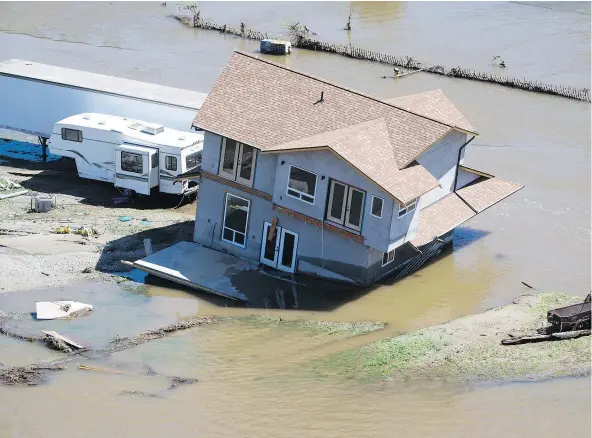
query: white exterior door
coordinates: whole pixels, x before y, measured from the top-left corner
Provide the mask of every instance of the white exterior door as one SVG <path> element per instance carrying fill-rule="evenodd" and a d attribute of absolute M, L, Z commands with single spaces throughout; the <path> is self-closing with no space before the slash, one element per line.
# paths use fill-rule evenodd
<path fill-rule="evenodd" d="M 295 271 L 297 246 L 298 242 L 298 235 L 284 228 L 281 229 L 280 242 L 279 255 L 277 268 L 282 271 L 294 273 Z"/>
<path fill-rule="evenodd" d="M 272 227 L 271 223 L 265 221 L 263 232 L 260 256 L 260 262 L 268 266 L 287 272 L 295 272 L 298 237 L 296 233 L 281 227 L 276 226 L 270 234 Z"/>
<path fill-rule="evenodd" d="M 347 205 L 346 209 L 345 226 L 353 229 L 359 231 L 361 230 L 361 225 L 363 213 L 364 201 L 365 196 L 363 191 L 350 187 L 348 195 Z"/>
<path fill-rule="evenodd" d="M 279 236 L 281 228 L 276 226 L 274 230 L 272 235 L 270 237 L 270 230 L 272 225 L 268 222 L 265 222 L 264 224 L 260 257 L 260 262 L 270 267 L 277 268 L 278 257 L 279 249 Z"/>

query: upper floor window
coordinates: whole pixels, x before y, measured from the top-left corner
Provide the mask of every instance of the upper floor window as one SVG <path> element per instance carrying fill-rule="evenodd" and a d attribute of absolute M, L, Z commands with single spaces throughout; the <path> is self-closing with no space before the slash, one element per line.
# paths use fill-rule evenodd
<path fill-rule="evenodd" d="M 246 185 L 252 186 L 253 182 L 256 157 L 256 149 L 250 146 L 240 143 L 228 138 L 223 138 L 219 170 L 219 175 L 240 182 Z"/>
<path fill-rule="evenodd" d="M 73 129 L 66 128 L 62 128 L 61 131 L 61 136 L 63 140 L 78 142 L 82 142 L 83 140 L 82 131 Z"/>
<path fill-rule="evenodd" d="M 316 174 L 294 166 L 290 165 L 288 186 L 287 191 L 287 195 L 294 197 L 311 204 L 314 204 L 316 191 L 317 180 L 317 176 Z"/>
<path fill-rule="evenodd" d="M 405 204 L 399 204 L 399 209 L 398 216 L 399 218 L 405 215 L 410 212 L 414 211 L 416 208 L 416 203 L 417 205 L 418 198 L 417 198 Z"/>
<path fill-rule="evenodd" d="M 382 218 L 383 203 L 383 199 L 374 195 L 372 197 L 371 211 L 371 215 L 378 218 Z"/>
<path fill-rule="evenodd" d="M 357 231 L 361 229 L 365 196 L 365 192 L 337 181 L 331 179 L 328 205 L 327 210 L 327 218 L 334 222 Z"/>

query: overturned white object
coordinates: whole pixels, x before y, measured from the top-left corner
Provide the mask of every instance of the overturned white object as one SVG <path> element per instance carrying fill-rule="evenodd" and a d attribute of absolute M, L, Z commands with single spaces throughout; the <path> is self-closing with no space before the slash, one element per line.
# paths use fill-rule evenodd
<path fill-rule="evenodd" d="M 83 310 L 87 310 L 92 311 L 93 307 L 92 305 L 73 301 L 53 301 L 49 302 L 36 302 L 36 319 L 43 320 L 65 318 L 76 312 Z"/>
<path fill-rule="evenodd" d="M 48 336 L 61 341 L 77 349 L 82 349 L 85 347 L 65 337 L 54 331 L 49 331 L 41 330 L 41 332 Z"/>

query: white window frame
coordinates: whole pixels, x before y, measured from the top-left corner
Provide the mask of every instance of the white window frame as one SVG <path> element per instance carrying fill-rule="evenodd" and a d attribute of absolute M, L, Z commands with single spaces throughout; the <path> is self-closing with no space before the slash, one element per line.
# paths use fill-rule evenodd
<path fill-rule="evenodd" d="M 326 215 L 327 219 L 340 225 L 350 230 L 361 231 L 364 215 L 364 209 L 366 196 L 366 192 L 360 189 L 331 178 L 330 183 L 329 197 Z M 333 204 L 335 183 L 345 187 L 342 211 L 342 216 L 339 218 L 331 216 L 331 212 Z M 360 213 L 360 225 L 358 226 L 349 222 L 350 217 L 352 197 L 354 191 L 360 192 L 362 195 L 362 203 Z"/>
<path fill-rule="evenodd" d="M 253 147 L 234 140 L 237 146 L 235 150 L 233 162 L 233 167 L 231 172 L 225 171 L 223 167 L 224 163 L 223 157 L 224 159 L 227 138 L 223 136 L 222 140 L 219 166 L 218 173 L 221 176 L 228 179 L 236 181 L 248 186 L 252 186 L 254 178 L 257 155 L 257 149 Z M 253 149 L 253 156 L 251 168 L 250 178 L 247 179 L 240 177 L 242 163 L 243 149 L 245 146 Z"/>
<path fill-rule="evenodd" d="M 177 163 L 178 161 L 176 156 L 170 155 L 165 155 L 165 169 L 168 170 L 173 171 L 177 171 Z"/>
<path fill-rule="evenodd" d="M 372 195 L 372 201 L 370 207 L 370 213 L 373 217 L 381 219 L 382 217 L 384 205 L 384 199 L 375 195 Z M 378 215 L 374 215 L 373 212 L 373 208 L 375 199 L 376 199 L 380 200 L 381 204 L 380 205 L 380 214 Z"/>
<path fill-rule="evenodd" d="M 327 211 L 327 219 L 328 219 L 337 223 L 343 224 L 345 220 L 345 214 L 347 205 L 347 201 L 348 187 L 347 185 L 331 178 L 330 182 L 329 199 Z M 344 197 L 342 205 L 341 213 L 341 217 L 332 217 L 331 213 L 333 205 L 334 193 L 334 188 L 335 184 L 337 184 L 344 187 Z"/>
<path fill-rule="evenodd" d="M 120 163 L 119 168 L 120 166 L 121 171 L 136 174 L 142 174 L 144 170 L 144 155 L 139 153 L 122 150 L 118 152 L 120 152 Z M 141 168 L 139 171 L 133 170 L 124 169 L 123 164 L 124 166 L 124 154 L 135 157 L 140 157 L 141 159 Z"/>
<path fill-rule="evenodd" d="M 395 251 L 394 249 L 390 251 L 383 253 L 382 262 L 382 267 L 386 266 L 393 262 L 394 261 Z M 385 254 L 387 256 L 387 260 L 386 263 L 384 262 L 385 258 Z"/>
<path fill-rule="evenodd" d="M 351 186 L 348 187 L 347 205 L 346 210 L 345 225 L 346 227 L 357 231 L 361 231 L 364 213 L 364 207 L 366 195 L 364 191 Z M 354 191 L 360 192 L 362 195 L 362 202 L 360 208 L 360 222 L 359 226 L 350 223 L 350 218 L 352 198 Z"/>
<path fill-rule="evenodd" d="M 398 219 L 399 218 L 400 218 L 415 210 L 417 207 L 417 203 L 419 199 L 420 198 L 416 198 L 411 201 L 405 204 L 403 204 L 399 203 Z"/>
<path fill-rule="evenodd" d="M 290 164 L 289 167 L 288 178 L 287 182 L 286 195 L 311 205 L 314 205 L 316 200 L 316 194 L 318 186 L 318 174 L 317 174 L 306 169 L 301 168 Z M 290 182 L 290 178 L 292 167 L 311 174 L 315 176 L 315 180 L 314 195 L 311 195 L 307 193 L 302 192 L 289 186 Z M 312 202 L 306 199 L 302 199 L 302 195 L 313 198 Z M 291 191 L 298 193 L 300 196 L 294 195 L 288 192 Z"/>
<path fill-rule="evenodd" d="M 225 198 L 222 232 L 221 236 L 221 240 L 241 248 L 246 248 L 248 233 L 248 228 L 250 213 L 250 206 L 251 202 L 250 200 L 234 194 L 227 192 Z M 229 195 L 247 202 L 248 204 L 247 210 L 247 214 L 245 226 L 245 232 L 243 233 L 240 232 L 231 228 L 227 228 L 225 224 L 227 216 L 226 213 L 228 202 Z M 245 235 L 244 244 L 240 244 L 234 241 L 231 241 L 224 238 L 224 232 L 226 228 L 233 232 L 233 239 L 237 233 Z"/>

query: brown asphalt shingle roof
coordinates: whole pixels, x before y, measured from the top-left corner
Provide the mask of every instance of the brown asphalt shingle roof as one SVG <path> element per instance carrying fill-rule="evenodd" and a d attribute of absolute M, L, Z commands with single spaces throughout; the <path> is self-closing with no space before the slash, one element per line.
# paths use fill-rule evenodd
<path fill-rule="evenodd" d="M 194 121 L 195 126 L 239 141 L 265 151 L 283 144 L 379 119 L 384 120 L 396 167 L 401 170 L 411 163 L 432 144 L 452 130 L 454 126 L 397 107 L 388 103 L 326 81 L 241 52 L 234 52 Z M 366 151 L 378 162 L 383 159 L 371 149 Z M 323 102 L 319 101 L 323 92 Z"/>
<path fill-rule="evenodd" d="M 290 151 L 314 148 L 328 148 L 347 161 L 402 203 L 406 203 L 420 196 L 439 185 L 438 181 L 422 166 L 415 161 L 404 169 L 398 169 L 394 152 L 390 143 L 388 129 L 383 118 L 370 121 L 333 131 L 327 132 L 272 147 L 266 151 Z"/>
<path fill-rule="evenodd" d="M 394 105 L 434 119 L 468 132 L 475 134 L 477 133 L 470 123 L 446 96 L 440 89 L 436 89 L 420 93 L 384 100 Z"/>
<path fill-rule="evenodd" d="M 495 177 L 491 178 L 481 177 L 473 183 L 457 190 L 458 195 L 473 207 L 479 213 L 483 211 L 504 198 L 523 188 L 523 186 L 518 184 Z"/>
<path fill-rule="evenodd" d="M 476 215 L 472 209 L 468 206 L 454 193 L 451 193 L 422 210 L 419 219 L 416 237 L 410 241 L 416 247 L 429 243 L 435 238 L 441 236 Z"/>
<path fill-rule="evenodd" d="M 453 229 L 472 217 L 521 189 L 524 186 L 494 177 L 481 177 L 468 185 L 444 197 L 438 201 L 421 210 L 416 237 L 410 242 L 417 247 L 425 244 Z"/>

